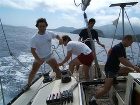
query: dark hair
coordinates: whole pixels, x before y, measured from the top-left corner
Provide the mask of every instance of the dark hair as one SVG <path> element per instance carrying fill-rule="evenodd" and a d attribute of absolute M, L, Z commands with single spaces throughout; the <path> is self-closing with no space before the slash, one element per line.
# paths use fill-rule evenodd
<path fill-rule="evenodd" d="M 124 36 L 123 40 L 128 39 L 129 40 L 133 40 L 133 39 L 132 35 L 128 35 Z"/>
<path fill-rule="evenodd" d="M 71 41 L 71 39 L 68 35 L 64 35 L 63 37 L 62 35 L 62 40 L 65 41 L 69 41 L 67 42 Z"/>
<path fill-rule="evenodd" d="M 88 23 L 93 22 L 91 23 L 95 23 L 96 22 L 94 18 L 90 18 L 92 19 L 89 19 Z"/>
<path fill-rule="evenodd" d="M 45 18 L 40 18 L 36 21 L 36 25 L 34 26 L 38 27 L 38 24 L 42 22 L 43 22 L 47 25 L 45 26 L 48 26 L 48 24 Z"/>

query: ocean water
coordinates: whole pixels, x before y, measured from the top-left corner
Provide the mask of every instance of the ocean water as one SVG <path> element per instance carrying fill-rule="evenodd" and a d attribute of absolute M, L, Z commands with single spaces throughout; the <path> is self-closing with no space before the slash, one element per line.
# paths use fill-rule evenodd
<path fill-rule="evenodd" d="M 34 59 L 30 52 L 30 40 L 32 36 L 36 33 L 36 30 L 23 27 L 22 28 L 14 27 L 6 27 L 5 30 L 5 34 L 7 38 L 8 43 L 11 51 L 14 55 L 21 63 L 20 63 L 11 56 L 10 56 L 5 39 L 5 38 L 2 31 L 0 31 L 0 44 L 1 42 L 0 49 L 0 75 L 2 83 L 2 85 L 4 93 L 5 102 L 7 103 L 11 101 L 21 90 L 24 85 L 27 84 L 27 79 L 30 72 L 31 67 L 34 60 Z M 102 47 L 95 43 L 96 47 L 96 52 L 98 60 L 105 63 L 107 58 L 106 50 L 108 51 L 110 49 L 112 41 L 112 39 L 104 38 L 99 38 L 102 43 L 105 44 L 106 48 L 106 49 L 103 49 Z M 66 53 L 66 47 L 58 46 L 58 42 L 57 40 L 53 40 L 52 43 L 57 49 L 54 49 L 52 48 L 54 55 L 58 62 L 59 62 L 65 57 Z M 131 62 L 133 62 L 135 64 L 139 63 L 138 57 L 138 53 L 139 51 L 137 43 L 133 43 L 132 45 L 133 49 L 132 47 L 133 55 L 131 52 L 131 48 L 128 48 L 127 50 L 127 54 L 129 59 L 132 59 Z M 58 32 L 54 32 L 61 36 L 64 35 L 69 35 L 72 39 L 73 40 L 78 40 L 78 38 L 79 38 L 77 34 L 64 33 Z M 38 73 L 42 73 L 46 72 L 51 71 L 51 69 L 46 63 L 44 66 L 43 64 Z M 2 103 L 2 96 L 0 93 L 0 105 L 4 105 Z M 114 44 L 116 44 L 120 42 L 120 40 L 114 40 Z M 131 58 L 134 58 L 134 61 L 133 59 Z"/>

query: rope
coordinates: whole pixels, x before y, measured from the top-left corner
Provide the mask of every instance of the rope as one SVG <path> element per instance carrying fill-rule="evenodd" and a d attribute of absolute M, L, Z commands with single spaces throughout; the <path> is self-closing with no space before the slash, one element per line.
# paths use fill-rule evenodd
<path fill-rule="evenodd" d="M 64 50 L 64 46 L 62 45 L 63 52 L 64 58 L 66 56 Z"/>
<path fill-rule="evenodd" d="M 138 44 L 139 50 L 138 55 L 140 52 L 140 45 L 139 44 L 135 33 L 131 23 L 126 11 L 125 12 L 125 13 L 127 17 L 129 23 L 133 33 L 137 44 Z M 133 63 L 134 61 L 134 55 L 131 47 L 131 49 L 133 59 Z M 139 60 L 139 55 L 137 59 L 137 65 Z"/>
<path fill-rule="evenodd" d="M 81 5 L 83 3 L 76 4 L 75 0 L 74 1 L 75 6 L 77 6 L 77 7 Z"/>
<path fill-rule="evenodd" d="M 112 44 L 111 43 L 111 48 L 112 48 L 115 37 L 118 25 L 118 21 L 120 17 L 121 9 L 120 10 L 119 15 L 117 19 L 118 19 L 117 22 L 117 23 L 113 37 Z"/>
<path fill-rule="evenodd" d="M 10 48 L 7 40 L 3 26 L 1 19 L 0 20 L 0 21 L 2 29 L 3 34 L 7 45 L 8 50 L 10 55 L 12 55 L 12 51 L 11 53 Z"/>
<path fill-rule="evenodd" d="M 0 20 L 0 21 L 2 29 L 3 34 L 7 45 L 8 51 L 10 55 L 10 57 L 11 55 L 14 60 L 15 60 L 22 66 L 29 70 L 24 64 L 23 66 L 23 63 L 19 61 L 20 60 L 15 57 L 17 56 L 13 56 L 15 55 L 11 52 L 8 42 L 5 32 L 3 26 L 1 19 Z"/>
<path fill-rule="evenodd" d="M 80 41 L 84 43 L 85 43 L 85 42 L 93 40 L 90 38 L 85 39 L 87 40 Z"/>
<path fill-rule="evenodd" d="M 60 60 L 61 58 L 57 51 L 56 50 L 58 49 L 59 45 L 58 43 L 57 47 L 54 45 L 52 45 L 52 50 L 53 48 L 52 52 L 55 52 L 59 58 Z"/>
<path fill-rule="evenodd" d="M 11 55 L 13 59 L 19 63 L 20 65 L 28 70 L 31 70 L 27 68 L 16 56 L 12 54 L 13 55 Z"/>
<path fill-rule="evenodd" d="M 86 40 L 80 41 L 84 43 L 88 41 L 93 40 L 94 39 L 88 38 Z M 104 50 L 101 51 L 96 54 L 97 55 L 103 52 L 104 51 L 105 51 L 107 55 L 107 51 L 103 46 Z M 95 40 L 95 42 L 96 42 L 96 41 Z"/>
<path fill-rule="evenodd" d="M 6 105 L 5 102 L 4 94 L 2 84 L 1 77 L 0 75 L 0 79 L 1 91 L 3 103 L 3 105 Z"/>

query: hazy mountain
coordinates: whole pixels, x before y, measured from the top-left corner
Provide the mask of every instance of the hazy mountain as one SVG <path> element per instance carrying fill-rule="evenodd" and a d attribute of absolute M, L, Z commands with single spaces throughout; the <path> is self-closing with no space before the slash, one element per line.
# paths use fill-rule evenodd
<path fill-rule="evenodd" d="M 110 24 L 111 25 L 106 25 L 98 27 L 98 29 L 102 31 L 104 35 L 104 37 L 113 37 L 114 33 L 116 37 L 119 36 L 123 36 L 122 32 L 123 34 L 122 29 L 122 24 L 118 24 L 118 27 L 116 31 L 116 35 L 115 32 L 116 27 L 115 26 Z M 124 25 L 125 29 L 125 33 L 124 31 L 125 35 L 127 34 L 131 34 L 134 35 L 134 33 L 137 35 L 140 34 L 140 26 L 136 25 L 131 26 L 134 27 L 132 28 L 134 29 L 132 30 L 130 26 L 131 25 L 126 24 Z M 133 34 L 133 31 L 134 30 L 134 32 Z"/>
<path fill-rule="evenodd" d="M 9 46 L 13 53 L 18 54 L 20 54 L 20 52 L 30 52 L 30 40 L 32 37 L 37 31 L 38 30 L 26 27 L 20 26 L 15 26 L 3 25 L 4 30 L 4 34 L 0 25 L 0 42 L 1 43 L 0 50 L 1 51 L 0 56 L 3 56 L 3 54 L 5 55 L 9 55 L 6 42 L 4 35 L 5 33 L 7 40 L 7 41 L 9 45 Z M 100 37 L 105 37 L 112 38 L 115 32 L 115 26 L 113 25 L 103 25 L 105 26 L 96 27 L 96 29 Z M 71 33 L 69 32 L 76 34 L 80 34 L 78 33 L 82 30 L 81 29 L 77 29 L 72 27 L 63 27 L 65 26 L 54 29 L 49 29 L 52 31 L 62 32 Z M 138 40 L 140 41 L 140 26 L 138 26 L 134 25 L 133 28 L 135 33 Z M 122 39 L 122 29 L 120 25 L 121 25 L 120 23 L 116 32 L 116 37 L 114 38 L 121 39 Z M 132 31 L 129 25 L 125 24 L 125 33 L 128 34 L 132 34 Z"/>
<path fill-rule="evenodd" d="M 104 37 L 104 35 L 102 31 L 98 29 L 94 29 L 98 32 L 99 37 Z M 75 34 L 79 34 L 80 33 L 82 29 L 77 29 L 71 32 L 71 33 Z"/>
<path fill-rule="evenodd" d="M 69 27 L 61 26 L 63 27 L 59 27 L 55 29 L 50 29 L 48 30 L 59 32 L 64 32 L 69 33 L 77 29 L 73 27 Z"/>
<path fill-rule="evenodd" d="M 3 25 L 4 33 L 3 32 L 1 25 L 0 28 L 0 44 L 1 42 L 0 48 L 1 54 L 0 52 L 0 57 L 3 56 L 8 56 L 9 54 L 7 45 L 6 41 L 7 40 L 9 47 L 12 53 L 16 54 L 17 55 L 21 53 L 22 52 L 30 52 L 30 40 L 34 34 L 35 34 L 36 30 L 31 28 L 20 26 L 15 26 Z M 6 39 L 5 38 L 6 35 Z"/>

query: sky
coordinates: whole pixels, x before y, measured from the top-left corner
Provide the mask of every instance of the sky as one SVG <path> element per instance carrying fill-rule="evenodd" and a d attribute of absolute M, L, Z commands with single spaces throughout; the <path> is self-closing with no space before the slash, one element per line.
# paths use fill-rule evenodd
<path fill-rule="evenodd" d="M 81 5 L 77 7 L 74 3 L 74 0 L 0 0 L 0 18 L 2 22 L 2 24 L 17 26 L 26 26 L 31 28 L 35 28 L 36 21 L 37 19 L 42 17 L 47 19 L 48 24 L 48 28 L 51 29 L 57 28 L 63 26 L 79 28 L 87 26 L 86 25 L 83 16 L 83 12 L 81 8 Z M 140 0 L 91 0 L 90 4 L 85 11 L 89 20 L 91 18 L 96 18 L 96 22 L 95 26 L 100 26 L 110 24 L 112 24 L 112 20 L 113 21 L 118 18 L 120 10 L 120 7 L 108 7 L 112 4 L 126 2 L 139 2 L 137 5 L 130 7 L 126 7 L 125 10 L 132 24 L 140 25 L 140 14 L 139 9 L 140 11 Z M 80 4 L 82 0 L 75 0 L 76 4 Z M 118 20 L 121 21 L 121 18 Z"/>

